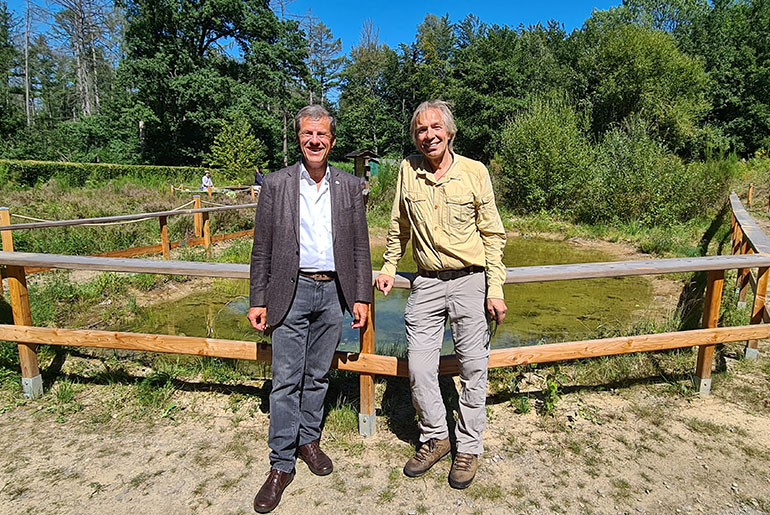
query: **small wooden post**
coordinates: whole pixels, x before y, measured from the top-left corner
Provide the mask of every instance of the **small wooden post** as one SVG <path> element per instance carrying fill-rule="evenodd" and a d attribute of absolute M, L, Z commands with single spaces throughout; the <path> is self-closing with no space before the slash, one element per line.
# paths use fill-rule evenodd
<path fill-rule="evenodd" d="M 252 199 L 255 199 L 255 192 L 254 187 L 252 184 L 250 187 L 250 195 Z"/>
<path fill-rule="evenodd" d="M 741 227 L 736 220 L 734 226 L 732 242 L 732 254 L 734 255 L 739 254 L 741 250 L 742 241 L 743 237 Z"/>
<path fill-rule="evenodd" d="M 202 236 L 202 213 L 194 213 L 194 228 L 195 236 L 199 238 Z M 194 205 L 194 209 L 201 209 L 201 204 L 200 195 L 193 195 Z"/>
<path fill-rule="evenodd" d="M 33 326 L 24 267 L 14 266 L 6 266 L 6 272 L 14 322 L 17 325 Z M 40 373 L 36 351 L 36 345 L 32 344 L 19 343 L 18 348 L 20 359 L 23 393 L 26 398 L 36 398 L 41 396 L 43 392 L 43 386 L 42 377 Z M 3 251 L 13 252 L 12 230 L 2 231 L 2 241 Z M 0 207 L 0 225 L 11 225 L 10 213 L 7 207 Z"/>
<path fill-rule="evenodd" d="M 718 320 L 724 281 L 724 270 L 708 271 L 708 278 L 706 294 L 704 301 L 704 306 L 702 324 L 702 328 L 713 328 L 717 327 Z M 701 394 L 706 395 L 710 394 L 711 386 L 711 373 L 715 344 L 701 345 L 698 348 L 698 355 L 695 374 L 696 376 L 696 389 Z"/>
<path fill-rule="evenodd" d="M 168 261 L 170 258 L 170 253 L 171 247 L 169 238 L 167 218 L 166 216 L 160 216 L 159 219 L 160 228 L 161 244 L 163 259 Z"/>
<path fill-rule="evenodd" d="M 376 430 L 376 418 L 374 402 L 375 390 L 374 375 L 370 374 L 360 373 L 360 402 L 359 425 L 359 433 L 363 436 L 370 437 L 374 435 Z M 360 330 L 360 354 L 371 354 L 375 353 L 375 327 L 374 292 L 373 290 L 372 301 L 368 308 L 368 315 L 366 323 Z"/>
<path fill-rule="evenodd" d="M 208 196 L 211 197 L 212 195 L 212 187 L 210 186 L 207 188 L 208 192 Z"/>
<path fill-rule="evenodd" d="M 752 314 L 750 324 L 759 324 L 763 323 L 765 311 L 765 305 L 768 282 L 770 275 L 770 268 L 766 267 L 760 267 L 758 271 L 756 288 L 752 310 Z M 748 340 L 745 352 L 745 358 L 754 360 L 758 359 L 759 354 L 758 347 L 758 342 L 755 338 L 754 340 Z"/>
<path fill-rule="evenodd" d="M 173 187 L 173 183 L 170 187 L 170 191 L 172 195 L 174 194 L 175 190 L 174 185 Z"/>
<path fill-rule="evenodd" d="M 12 235 L 12 231 L 3 231 L 0 233 L 0 237 L 2 240 L 2 247 L 3 251 L 13 251 Z M 0 225 L 10 225 L 10 213 L 8 207 L 0 207 Z M 3 278 L 0 272 L 0 295 L 4 294 L 3 293 Z"/>
<path fill-rule="evenodd" d="M 747 207 L 751 207 L 752 205 L 753 192 L 754 188 L 754 183 L 750 183 L 748 193 L 747 203 Z"/>
<path fill-rule="evenodd" d="M 203 226 L 203 230 L 204 246 L 207 258 L 211 258 L 211 240 L 210 223 L 209 216 L 208 212 L 202 213 Z"/>
<path fill-rule="evenodd" d="M 745 307 L 747 294 L 749 286 L 749 280 L 750 268 L 742 268 L 738 270 L 736 282 L 736 289 L 738 293 L 738 303 L 739 307 Z M 748 240 L 749 239 L 742 235 L 742 242 L 741 242 L 739 254 L 748 254 L 750 249 Z"/>

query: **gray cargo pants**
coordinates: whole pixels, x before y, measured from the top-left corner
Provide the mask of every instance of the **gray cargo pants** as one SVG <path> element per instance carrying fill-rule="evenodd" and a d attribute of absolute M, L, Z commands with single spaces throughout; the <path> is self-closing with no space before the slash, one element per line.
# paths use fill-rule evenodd
<path fill-rule="evenodd" d="M 439 360 L 446 321 L 449 317 L 456 355 L 459 361 L 461 389 L 459 401 L 459 417 L 455 432 L 458 453 L 480 454 L 484 451 L 482 435 L 486 419 L 485 408 L 490 335 L 486 314 L 486 282 L 484 273 L 474 273 L 456 279 L 446 280 L 417 276 L 414 281 L 405 311 L 405 322 L 408 351 L 408 365 L 412 397 L 419 419 L 420 441 L 425 442 L 433 438 L 442 439 L 448 436 L 445 407 L 441 396 L 438 379 Z"/>

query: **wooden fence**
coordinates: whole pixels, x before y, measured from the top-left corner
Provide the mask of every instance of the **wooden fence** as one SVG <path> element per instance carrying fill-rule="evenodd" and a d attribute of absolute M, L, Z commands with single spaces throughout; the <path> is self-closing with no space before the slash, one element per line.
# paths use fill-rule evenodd
<path fill-rule="evenodd" d="M 764 302 L 770 256 L 756 250 L 768 240 L 733 196 L 733 240 L 756 251 L 720 256 L 507 268 L 505 283 L 509 284 L 691 272 L 707 272 L 708 277 L 701 329 L 677 332 L 589 340 L 492 350 L 489 363 L 491 368 L 698 346 L 695 374 L 697 390 L 705 395 L 710 392 L 712 367 L 715 344 L 748 340 L 750 349 L 756 350 L 756 340 L 770 337 L 770 326 L 761 323 L 766 315 Z M 247 341 L 118 332 L 34 327 L 29 308 L 25 269 L 38 267 L 115 272 L 165 274 L 249 279 L 249 265 L 174 261 L 151 261 L 127 258 L 70 256 L 13 252 L 0 252 L 0 265 L 4 266 L 8 280 L 15 325 L 0 325 L 0 340 L 18 342 L 25 395 L 33 397 L 43 393 L 35 346 L 41 344 L 111 348 L 266 361 L 271 359 L 270 346 Z M 358 353 L 335 353 L 333 368 L 360 373 L 360 402 L 359 429 L 362 434 L 372 435 L 375 428 L 374 381 L 375 375 L 407 377 L 407 364 L 405 359 L 375 354 L 375 307 L 372 303 L 367 324 L 361 330 L 361 347 Z M 725 271 L 730 269 L 747 270 L 758 267 L 753 314 L 750 325 L 734 327 L 717 327 Z M 459 369 L 455 356 L 444 356 L 440 363 L 440 374 L 455 374 Z M 393 287 L 410 288 L 409 274 L 399 274 Z M 3 231 L 3 238 L 9 237 L 9 231 Z"/>

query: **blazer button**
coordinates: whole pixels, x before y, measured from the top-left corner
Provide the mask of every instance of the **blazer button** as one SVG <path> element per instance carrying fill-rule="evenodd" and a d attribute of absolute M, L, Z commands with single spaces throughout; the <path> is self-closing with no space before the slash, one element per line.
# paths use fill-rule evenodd
<path fill-rule="evenodd" d="M 292 279 L 290 280 L 292 283 L 296 281 L 295 280 L 294 278 L 290 278 Z"/>

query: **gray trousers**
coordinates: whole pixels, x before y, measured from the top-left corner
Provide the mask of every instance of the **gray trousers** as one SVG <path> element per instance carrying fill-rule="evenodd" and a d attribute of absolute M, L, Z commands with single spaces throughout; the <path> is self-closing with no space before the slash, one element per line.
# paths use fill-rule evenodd
<path fill-rule="evenodd" d="M 442 439 L 448 437 L 445 406 L 442 400 L 438 379 L 439 360 L 446 320 L 449 319 L 456 353 L 459 361 L 461 389 L 459 400 L 459 416 L 455 432 L 458 453 L 480 454 L 484 451 L 482 435 L 486 420 L 485 408 L 490 335 L 486 314 L 486 282 L 484 273 L 475 273 L 457 279 L 447 280 L 417 276 L 414 281 L 405 311 L 405 322 L 408 351 L 408 364 L 412 399 L 418 415 L 421 443 L 433 438 Z"/>
<path fill-rule="evenodd" d="M 272 343 L 272 389 L 269 397 L 270 407 L 270 417 L 268 441 L 271 467 L 289 473 L 294 470 L 297 447 L 320 438 L 324 399 L 328 388 L 327 375 L 342 331 L 343 309 L 337 287 L 336 281 L 318 281 L 299 275 L 296 292 L 290 309 L 283 322 L 273 330 L 271 337 Z"/>

